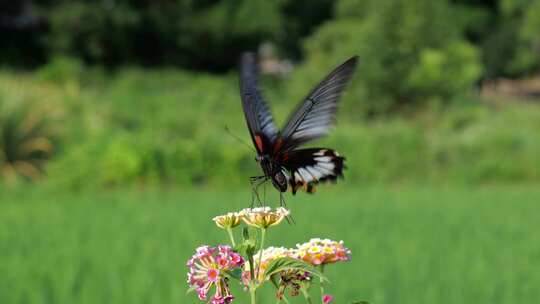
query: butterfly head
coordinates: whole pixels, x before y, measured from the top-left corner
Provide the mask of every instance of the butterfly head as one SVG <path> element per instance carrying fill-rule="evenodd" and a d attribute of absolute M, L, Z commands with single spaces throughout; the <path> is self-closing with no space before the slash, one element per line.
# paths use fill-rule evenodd
<path fill-rule="evenodd" d="M 286 191 L 288 186 L 287 181 L 287 179 L 284 173 L 280 170 L 277 170 L 273 173 L 272 178 L 272 182 L 275 188 L 276 187 L 280 192 L 284 192 Z"/>
<path fill-rule="evenodd" d="M 257 155 L 256 160 L 260 165 L 263 170 L 265 175 L 271 179 L 274 186 L 277 189 L 281 192 L 285 192 L 288 186 L 288 182 L 287 178 L 283 172 L 281 166 L 275 162 L 267 155 Z"/>

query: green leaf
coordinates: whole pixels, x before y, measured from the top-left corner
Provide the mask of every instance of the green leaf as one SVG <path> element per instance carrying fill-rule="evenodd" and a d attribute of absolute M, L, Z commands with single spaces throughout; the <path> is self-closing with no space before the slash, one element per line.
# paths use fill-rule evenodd
<path fill-rule="evenodd" d="M 367 301 L 354 301 L 350 302 L 350 304 L 369 304 L 369 302 Z"/>
<path fill-rule="evenodd" d="M 246 249 L 247 247 L 243 243 L 241 244 L 237 244 L 237 245 L 233 247 L 233 251 L 239 253 L 241 255 L 245 255 L 246 253 Z"/>
<path fill-rule="evenodd" d="M 234 251 L 244 256 L 249 256 L 254 254 L 255 250 L 255 242 L 256 241 L 252 240 L 247 239 L 249 240 L 245 240 L 240 244 L 239 244 L 234 247 Z"/>
<path fill-rule="evenodd" d="M 228 276 L 237 280 L 240 281 L 242 280 L 242 270 L 239 268 L 237 268 L 232 271 L 226 271 L 226 273 Z"/>
<path fill-rule="evenodd" d="M 311 265 L 301 260 L 289 257 L 281 257 L 283 258 L 278 258 L 272 261 L 268 266 L 264 274 L 265 278 L 270 277 L 275 274 L 277 274 L 282 271 L 291 270 L 296 270 L 308 272 L 313 275 L 317 276 L 323 280 L 328 282 L 328 279 L 317 269 Z"/>
<path fill-rule="evenodd" d="M 255 253 L 256 247 L 256 241 L 250 237 L 249 230 L 246 226 L 243 229 L 243 242 L 234 247 L 234 250 L 244 256 L 251 256 Z"/>

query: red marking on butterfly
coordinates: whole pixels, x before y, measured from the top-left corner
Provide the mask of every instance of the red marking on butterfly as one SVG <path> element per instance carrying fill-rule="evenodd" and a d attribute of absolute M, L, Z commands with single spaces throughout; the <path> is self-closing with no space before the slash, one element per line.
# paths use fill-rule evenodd
<path fill-rule="evenodd" d="M 275 155 L 278 154 L 283 144 L 283 140 L 282 138 L 278 138 L 275 143 L 274 146 L 273 151 Z"/>
<path fill-rule="evenodd" d="M 255 135 L 255 141 L 258 151 L 263 151 L 263 144 L 262 137 L 259 135 Z"/>

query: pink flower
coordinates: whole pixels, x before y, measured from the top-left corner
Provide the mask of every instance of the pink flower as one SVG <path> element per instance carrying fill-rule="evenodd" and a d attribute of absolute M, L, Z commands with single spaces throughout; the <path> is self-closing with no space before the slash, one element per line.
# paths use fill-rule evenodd
<path fill-rule="evenodd" d="M 209 282 L 216 283 L 218 281 L 219 277 L 219 270 L 215 269 L 209 269 L 207 272 L 207 277 Z"/>
<path fill-rule="evenodd" d="M 324 304 L 328 304 L 332 302 L 333 300 L 333 296 L 329 295 L 330 294 L 325 294 L 324 296 L 323 294 L 322 300 Z"/>
<path fill-rule="evenodd" d="M 188 278 L 188 284 L 196 289 L 199 299 L 206 301 L 208 293 L 214 285 L 217 291 L 210 301 L 213 304 L 229 304 L 234 298 L 231 294 L 228 284 L 228 280 L 223 274 L 224 272 L 240 268 L 244 265 L 244 258 L 235 252 L 228 246 L 221 245 L 216 248 L 207 246 L 202 246 L 196 249 L 196 253 L 188 261 L 186 265 L 189 267 Z"/>

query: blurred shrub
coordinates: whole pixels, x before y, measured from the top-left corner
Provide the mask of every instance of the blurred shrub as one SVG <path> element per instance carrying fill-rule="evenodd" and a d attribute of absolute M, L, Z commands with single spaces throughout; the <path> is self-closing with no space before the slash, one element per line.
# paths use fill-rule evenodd
<path fill-rule="evenodd" d="M 356 104 L 358 110 L 364 110 L 369 114 L 385 112 L 420 102 L 436 99 L 446 102 L 467 92 L 481 75 L 481 68 L 478 50 L 472 45 L 463 40 L 463 26 L 454 22 L 454 11 L 446 1 L 434 1 L 424 0 L 412 1 L 396 0 L 380 2 L 376 1 L 355 1 L 345 0 L 338 3 L 337 11 L 338 17 L 336 21 L 331 21 L 320 27 L 317 32 L 306 40 L 305 45 L 307 61 L 296 78 L 303 82 L 292 87 L 293 91 L 307 91 L 309 86 L 317 82 L 316 77 L 322 77 L 332 66 L 354 54 L 360 55 L 359 69 L 347 96 Z"/>
<path fill-rule="evenodd" d="M 537 72 L 540 67 L 540 0 L 520 1 L 507 1 L 503 1 L 503 8 L 505 3 L 509 6 L 513 6 L 509 3 L 515 2 L 516 7 L 507 7 L 507 15 L 511 16 L 522 15 L 523 17 L 516 22 L 518 27 L 517 32 L 517 40 L 515 57 L 513 57 L 509 67 L 509 72 L 520 74 L 535 72 Z"/>
<path fill-rule="evenodd" d="M 236 67 L 240 52 L 255 49 L 268 40 L 276 45 L 280 55 L 296 60 L 303 59 L 301 44 L 305 37 L 311 36 L 319 25 L 348 19 L 360 23 L 375 23 L 358 39 L 374 44 L 386 64 L 392 65 L 391 72 L 395 72 L 394 65 L 412 53 L 419 54 L 424 47 L 437 49 L 444 48 L 444 40 L 449 39 L 448 43 L 464 40 L 480 49 L 484 79 L 528 76 L 540 68 L 539 43 L 540 0 L 499 0 L 489 1 L 467 0 L 446 0 L 429 2 L 425 0 L 396 1 L 350 0 L 291 0 L 269 1 L 262 0 L 158 1 L 119 0 L 113 1 L 67 0 L 52 1 L 27 0 L 6 2 L 0 6 L 0 40 L 9 42 L 0 50 L 0 64 L 30 66 L 34 67 L 50 61 L 59 55 L 77 58 L 83 62 L 113 67 L 121 65 L 167 66 L 174 65 L 193 69 L 220 72 Z M 403 67 L 397 77 L 409 69 Z M 388 53 L 401 56 L 387 58 Z M 410 61 L 416 61 L 416 54 Z"/>
<path fill-rule="evenodd" d="M 476 14 L 469 14 L 466 27 L 470 39 L 477 45 L 481 46 L 485 68 L 484 78 L 491 79 L 499 77 L 523 77 L 539 71 L 540 63 L 539 47 L 540 35 L 540 0 L 502 0 L 479 3 L 473 0 L 460 0 L 457 2 L 474 6 Z M 465 14 L 472 6 L 463 6 L 461 11 Z"/>
<path fill-rule="evenodd" d="M 135 62 L 146 64 L 180 64 L 187 67 L 221 69 L 230 67 L 232 59 L 243 49 L 254 48 L 261 40 L 273 37 L 279 30 L 280 21 L 279 3 L 264 1 L 241 1 L 197 2 L 189 0 L 176 1 L 144 2 L 127 0 L 115 1 L 82 1 L 60 1 L 54 4 L 42 5 L 42 15 L 50 26 L 47 42 L 52 54 L 63 54 L 78 57 L 90 63 L 100 63 L 111 66 L 124 63 Z M 252 15 L 257 11 L 257 17 Z"/>
<path fill-rule="evenodd" d="M 462 95 L 470 90 L 472 85 L 478 78 L 481 73 L 481 66 L 478 64 L 479 60 L 478 50 L 471 45 L 462 41 L 450 43 L 441 49 L 425 49 L 421 51 L 418 64 L 412 68 L 408 80 L 411 90 L 416 91 L 418 98 L 428 99 L 437 97 L 448 100 L 457 95 Z"/>
<path fill-rule="evenodd" d="M 50 26 L 47 42 L 52 54 L 63 54 L 77 57 L 91 63 L 101 63 L 109 66 L 134 62 L 146 65 L 153 64 L 178 64 L 184 67 L 222 71 L 236 66 L 239 55 L 242 51 L 253 49 L 266 40 L 281 42 L 292 54 L 297 48 L 298 38 L 308 33 L 310 28 L 331 16 L 331 2 L 327 0 L 303 2 L 311 9 L 305 11 L 300 2 L 292 1 L 237 0 L 212 1 L 194 1 L 190 0 L 153 2 L 125 0 L 117 1 L 88 1 L 80 0 L 41 4 L 41 14 Z"/>
<path fill-rule="evenodd" d="M 103 170 L 101 176 L 104 184 L 111 185 L 130 183 L 136 180 L 140 176 L 142 163 L 140 153 L 136 146 L 133 145 L 120 139 L 121 140 L 115 140 L 108 145 L 104 153 L 102 161 L 98 166 L 104 169 Z"/>
<path fill-rule="evenodd" d="M 0 177 L 9 184 L 13 184 L 22 178 L 28 180 L 34 180 L 41 176 L 44 164 L 51 156 L 54 151 L 54 132 L 50 125 L 50 119 L 47 108 L 42 104 L 32 103 L 25 99 L 17 100 L 17 103 L 9 103 L 4 101 L 0 93 Z"/>
<path fill-rule="evenodd" d="M 63 156 L 54 159 L 47 167 L 52 184 L 74 189 L 88 187 L 113 186 L 129 184 L 164 184 L 203 185 L 222 181 L 231 178 L 231 185 L 248 179 L 234 179 L 240 167 L 246 168 L 246 164 L 238 161 L 249 153 L 226 134 L 223 126 L 227 125 L 236 130 L 242 130 L 241 135 L 248 139 L 243 120 L 230 118 L 241 112 L 236 78 L 187 73 L 172 70 L 152 71 L 136 69 L 123 69 L 105 82 L 80 87 L 80 92 L 76 101 L 70 102 L 70 118 L 65 123 L 68 127 L 64 137 L 62 148 Z M 250 157 L 247 168 L 255 169 L 254 157 Z"/>
<path fill-rule="evenodd" d="M 71 82 L 78 82 L 82 79 L 84 65 L 78 60 L 70 57 L 59 56 L 54 58 L 47 64 L 43 66 L 37 71 L 36 76 L 44 81 L 56 82 L 60 84 L 65 84 Z"/>
<path fill-rule="evenodd" d="M 53 52 L 57 54 L 74 55 L 90 62 L 97 62 L 110 63 L 114 60 L 120 60 L 122 56 L 130 56 L 129 51 L 124 51 L 130 44 L 128 32 L 134 31 L 139 17 L 136 12 L 124 1 L 105 2 L 83 1 L 61 1 L 55 6 L 43 11 L 50 25 L 50 33 L 48 41 Z"/>

